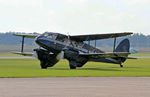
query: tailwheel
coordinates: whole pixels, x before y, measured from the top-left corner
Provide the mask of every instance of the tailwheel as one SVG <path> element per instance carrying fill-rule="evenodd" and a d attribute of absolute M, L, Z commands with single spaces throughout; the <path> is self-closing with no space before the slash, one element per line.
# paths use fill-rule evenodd
<path fill-rule="evenodd" d="M 120 67 L 123 68 L 123 66 L 124 65 L 120 64 Z"/>
<path fill-rule="evenodd" d="M 42 69 L 47 69 L 47 65 L 45 61 L 40 61 L 41 70 Z"/>

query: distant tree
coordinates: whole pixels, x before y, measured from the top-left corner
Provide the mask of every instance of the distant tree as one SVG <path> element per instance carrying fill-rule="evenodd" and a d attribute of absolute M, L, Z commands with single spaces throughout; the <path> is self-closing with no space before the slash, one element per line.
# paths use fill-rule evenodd
<path fill-rule="evenodd" d="M 117 38 L 117 44 L 122 40 L 126 38 L 130 38 L 129 39 L 131 43 L 131 47 L 150 47 L 150 35 L 144 35 L 140 33 L 135 33 L 137 34 L 134 34 L 130 36 L 121 37 Z M 20 45 L 21 43 L 21 37 L 13 36 L 13 33 L 17 33 L 19 34 L 23 33 L 26 34 L 25 32 L 7 32 L 5 33 L 0 33 L 0 45 Z M 113 44 L 113 40 L 115 39 L 105 39 L 101 40 L 97 40 L 97 46 L 102 47 L 109 47 L 111 46 L 112 48 Z M 25 38 L 25 45 L 35 45 L 34 40 L 35 39 Z M 91 41 L 91 45 L 95 46 L 94 45 L 94 41 Z M 32 34 L 39 34 L 35 32 L 33 33 L 29 33 Z"/>

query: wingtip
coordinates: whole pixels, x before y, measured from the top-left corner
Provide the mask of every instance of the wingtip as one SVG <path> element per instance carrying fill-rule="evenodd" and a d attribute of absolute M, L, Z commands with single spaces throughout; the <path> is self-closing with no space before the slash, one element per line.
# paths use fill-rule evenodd
<path fill-rule="evenodd" d="M 132 32 L 123 32 L 130 35 L 134 33 Z"/>
<path fill-rule="evenodd" d="M 18 36 L 16 35 L 18 34 L 14 33 L 11 35 Z"/>

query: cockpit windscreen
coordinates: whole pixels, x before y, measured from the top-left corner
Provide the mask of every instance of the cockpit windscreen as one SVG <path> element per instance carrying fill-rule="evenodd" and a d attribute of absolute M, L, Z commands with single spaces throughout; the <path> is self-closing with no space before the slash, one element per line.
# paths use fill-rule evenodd
<path fill-rule="evenodd" d="M 54 39 L 55 40 L 58 34 L 49 32 L 46 32 L 42 35 L 45 37 L 50 39 Z"/>

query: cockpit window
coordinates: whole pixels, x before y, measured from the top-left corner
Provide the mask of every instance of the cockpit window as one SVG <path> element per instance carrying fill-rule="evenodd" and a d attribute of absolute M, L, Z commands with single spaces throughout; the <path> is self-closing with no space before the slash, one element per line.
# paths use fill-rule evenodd
<path fill-rule="evenodd" d="M 43 35 L 45 37 L 50 39 L 54 39 L 55 40 L 57 36 L 56 34 L 52 33 L 45 32 Z"/>
<path fill-rule="evenodd" d="M 59 34 L 56 39 L 56 40 L 64 42 L 65 41 L 67 37 L 64 35 Z"/>

